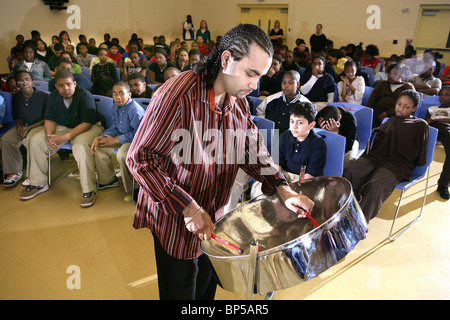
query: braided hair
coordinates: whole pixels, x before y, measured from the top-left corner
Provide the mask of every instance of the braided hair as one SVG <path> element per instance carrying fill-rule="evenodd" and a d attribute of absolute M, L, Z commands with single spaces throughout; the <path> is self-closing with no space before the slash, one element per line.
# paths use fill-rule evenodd
<path fill-rule="evenodd" d="M 193 66 L 194 71 L 198 74 L 202 73 L 206 71 L 204 78 L 208 89 L 212 88 L 221 68 L 221 63 L 222 53 L 226 50 L 230 51 L 232 56 L 235 61 L 238 61 L 248 55 L 251 46 L 255 44 L 265 50 L 271 58 L 273 55 L 273 47 L 269 38 L 262 29 L 255 25 L 249 24 L 241 24 L 229 30 L 223 37 L 219 45 L 207 56 Z"/>

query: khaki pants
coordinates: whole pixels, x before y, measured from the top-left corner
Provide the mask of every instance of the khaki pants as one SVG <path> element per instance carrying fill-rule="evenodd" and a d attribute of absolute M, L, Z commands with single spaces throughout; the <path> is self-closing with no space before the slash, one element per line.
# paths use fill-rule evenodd
<path fill-rule="evenodd" d="M 94 191 L 97 189 L 95 170 L 95 164 L 94 157 L 90 150 L 91 143 L 95 137 L 101 134 L 104 130 L 100 123 L 98 123 L 91 126 L 89 130 L 80 134 L 71 140 L 70 140 L 73 155 L 77 163 L 80 175 L 80 181 L 82 192 L 86 193 Z M 48 179 L 48 155 L 49 151 L 56 151 L 59 149 L 52 149 L 47 146 L 45 132 L 43 129 L 31 138 L 30 149 L 31 157 L 29 178 L 31 185 L 38 186 L 46 184 Z M 73 130 L 64 126 L 57 125 L 55 134 L 61 135 Z"/>
<path fill-rule="evenodd" d="M 20 153 L 20 148 L 23 144 L 27 150 L 27 176 L 29 176 L 30 166 L 30 144 L 31 138 L 44 128 L 43 126 L 39 126 L 30 130 L 27 135 L 24 139 L 20 138 L 17 132 L 17 128 L 15 126 L 5 133 L 1 139 L 2 147 L 3 170 L 4 174 L 9 174 L 14 173 L 21 172 L 23 167 L 23 159 L 21 151 Z"/>
<path fill-rule="evenodd" d="M 95 156 L 95 164 L 97 171 L 99 184 L 107 184 L 111 182 L 114 178 L 115 174 L 112 161 L 111 156 L 117 148 L 107 147 L 99 147 Z M 119 147 L 116 157 L 121 171 L 122 180 L 125 191 L 127 194 L 132 188 L 132 178 L 126 164 L 126 156 L 131 143 L 125 143 Z"/>

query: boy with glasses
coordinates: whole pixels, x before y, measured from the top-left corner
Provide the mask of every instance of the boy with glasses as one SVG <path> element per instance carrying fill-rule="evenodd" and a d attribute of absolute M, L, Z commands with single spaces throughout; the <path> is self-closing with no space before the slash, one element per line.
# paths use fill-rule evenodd
<path fill-rule="evenodd" d="M 121 81 L 114 85 L 112 91 L 112 95 L 114 102 L 112 110 L 112 125 L 100 135 L 93 139 L 91 146 L 91 151 L 95 158 L 95 164 L 97 169 L 99 186 L 99 190 L 118 186 L 119 180 L 115 173 L 111 157 L 114 151 L 118 148 L 117 159 L 120 169 L 125 192 L 128 193 L 132 187 L 132 178 L 126 165 L 126 157 L 128 150 L 142 118 L 145 112 L 143 108 L 135 101 L 131 97 L 130 86 L 125 82 Z M 138 188 L 132 191 L 137 193 Z"/>

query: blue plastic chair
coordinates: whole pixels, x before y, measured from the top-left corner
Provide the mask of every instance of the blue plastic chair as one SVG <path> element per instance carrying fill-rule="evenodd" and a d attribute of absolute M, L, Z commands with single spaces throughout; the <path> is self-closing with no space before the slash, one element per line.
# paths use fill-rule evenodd
<path fill-rule="evenodd" d="M 442 72 L 446 65 L 445 63 L 440 63 L 440 69 L 438 75 L 438 77 L 440 77 Z"/>
<path fill-rule="evenodd" d="M 359 148 L 357 156 L 358 159 L 366 150 L 372 133 L 373 109 L 363 106 L 346 103 L 329 103 L 337 107 L 347 107 L 352 109 L 346 110 L 353 113 L 357 121 L 357 132 L 359 140 Z"/>
<path fill-rule="evenodd" d="M 372 87 L 374 86 L 374 69 L 369 67 L 361 67 L 361 69 L 360 70 L 368 75 L 369 81 L 369 86 Z"/>
<path fill-rule="evenodd" d="M 81 67 L 82 73 L 87 79 L 92 80 L 91 77 L 91 72 L 90 68 L 86 67 Z"/>
<path fill-rule="evenodd" d="M 251 113 L 252 115 L 256 115 L 257 111 L 257 107 L 263 102 L 263 99 L 257 97 L 249 96 L 249 97 L 252 101 L 252 106 Z"/>
<path fill-rule="evenodd" d="M 370 96 L 372 93 L 374 89 L 374 88 L 369 86 L 365 86 L 365 91 L 363 97 L 362 104 L 363 106 L 367 106 Z"/>
<path fill-rule="evenodd" d="M 324 169 L 323 176 L 341 176 L 343 173 L 346 138 L 338 134 L 323 129 L 317 128 L 313 128 L 314 132 L 318 134 L 324 138 L 327 148 L 326 161 Z"/>
<path fill-rule="evenodd" d="M 106 124 L 106 129 L 110 127 L 112 123 L 112 113 L 113 99 L 110 97 L 98 95 L 93 95 L 96 104 L 97 110 L 104 117 Z"/>
<path fill-rule="evenodd" d="M 0 137 L 1 137 L 11 128 L 16 126 L 16 123 L 12 115 L 12 94 L 9 92 L 0 91 L 0 95 L 4 98 L 6 107 L 5 113 L 4 117 L 2 121 L 2 124 L 7 124 L 9 125 L 1 128 L 0 129 Z"/>
<path fill-rule="evenodd" d="M 144 110 L 146 110 L 148 106 L 151 101 L 151 99 L 149 98 L 133 98 L 133 100 L 134 100 L 141 105 Z"/>
<path fill-rule="evenodd" d="M 435 95 L 436 96 L 426 96 L 423 100 L 421 105 L 418 109 L 416 113 L 418 117 L 423 119 L 426 120 L 426 117 L 428 112 L 428 108 L 432 106 L 440 106 L 441 104 L 439 100 L 439 96 Z"/>
<path fill-rule="evenodd" d="M 419 220 L 423 212 L 424 207 L 426 199 L 429 179 L 429 167 L 432 161 L 434 156 L 435 146 L 437 139 L 438 131 L 436 128 L 429 126 L 429 137 L 427 146 L 426 165 L 416 167 L 413 172 L 409 181 L 403 182 L 398 183 L 394 188 L 401 190 L 401 194 L 390 231 L 389 235 L 389 239 L 391 242 L 394 241 L 408 229 L 413 224 L 418 220 Z M 422 206 L 419 215 L 400 230 L 400 232 L 393 238 L 393 230 L 398 214 L 401 204 L 404 192 L 407 189 L 422 179 L 426 174 L 426 185 L 424 191 Z"/>
<path fill-rule="evenodd" d="M 36 80 L 34 81 L 36 90 L 47 92 L 49 91 L 49 83 L 45 81 L 36 81 Z"/>
<path fill-rule="evenodd" d="M 275 127 L 275 123 L 271 120 L 255 116 L 252 116 L 252 119 L 260 132 L 263 136 L 265 145 L 269 152 L 269 154 L 271 153 L 272 141 L 274 134 Z"/>
<path fill-rule="evenodd" d="M 306 69 L 307 68 L 301 67 L 300 68 L 300 73 L 299 71 L 300 75 L 301 76 L 302 76 Z"/>

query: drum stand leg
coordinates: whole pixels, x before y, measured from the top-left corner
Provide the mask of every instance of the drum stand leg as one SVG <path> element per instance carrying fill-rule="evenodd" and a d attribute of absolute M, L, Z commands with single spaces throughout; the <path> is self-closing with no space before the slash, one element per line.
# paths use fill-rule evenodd
<path fill-rule="evenodd" d="M 246 295 L 247 300 L 253 300 L 253 294 L 255 293 L 256 277 L 256 271 L 258 255 L 258 242 L 255 238 L 250 244 L 249 259 L 248 263 L 247 278 L 247 297 Z"/>

